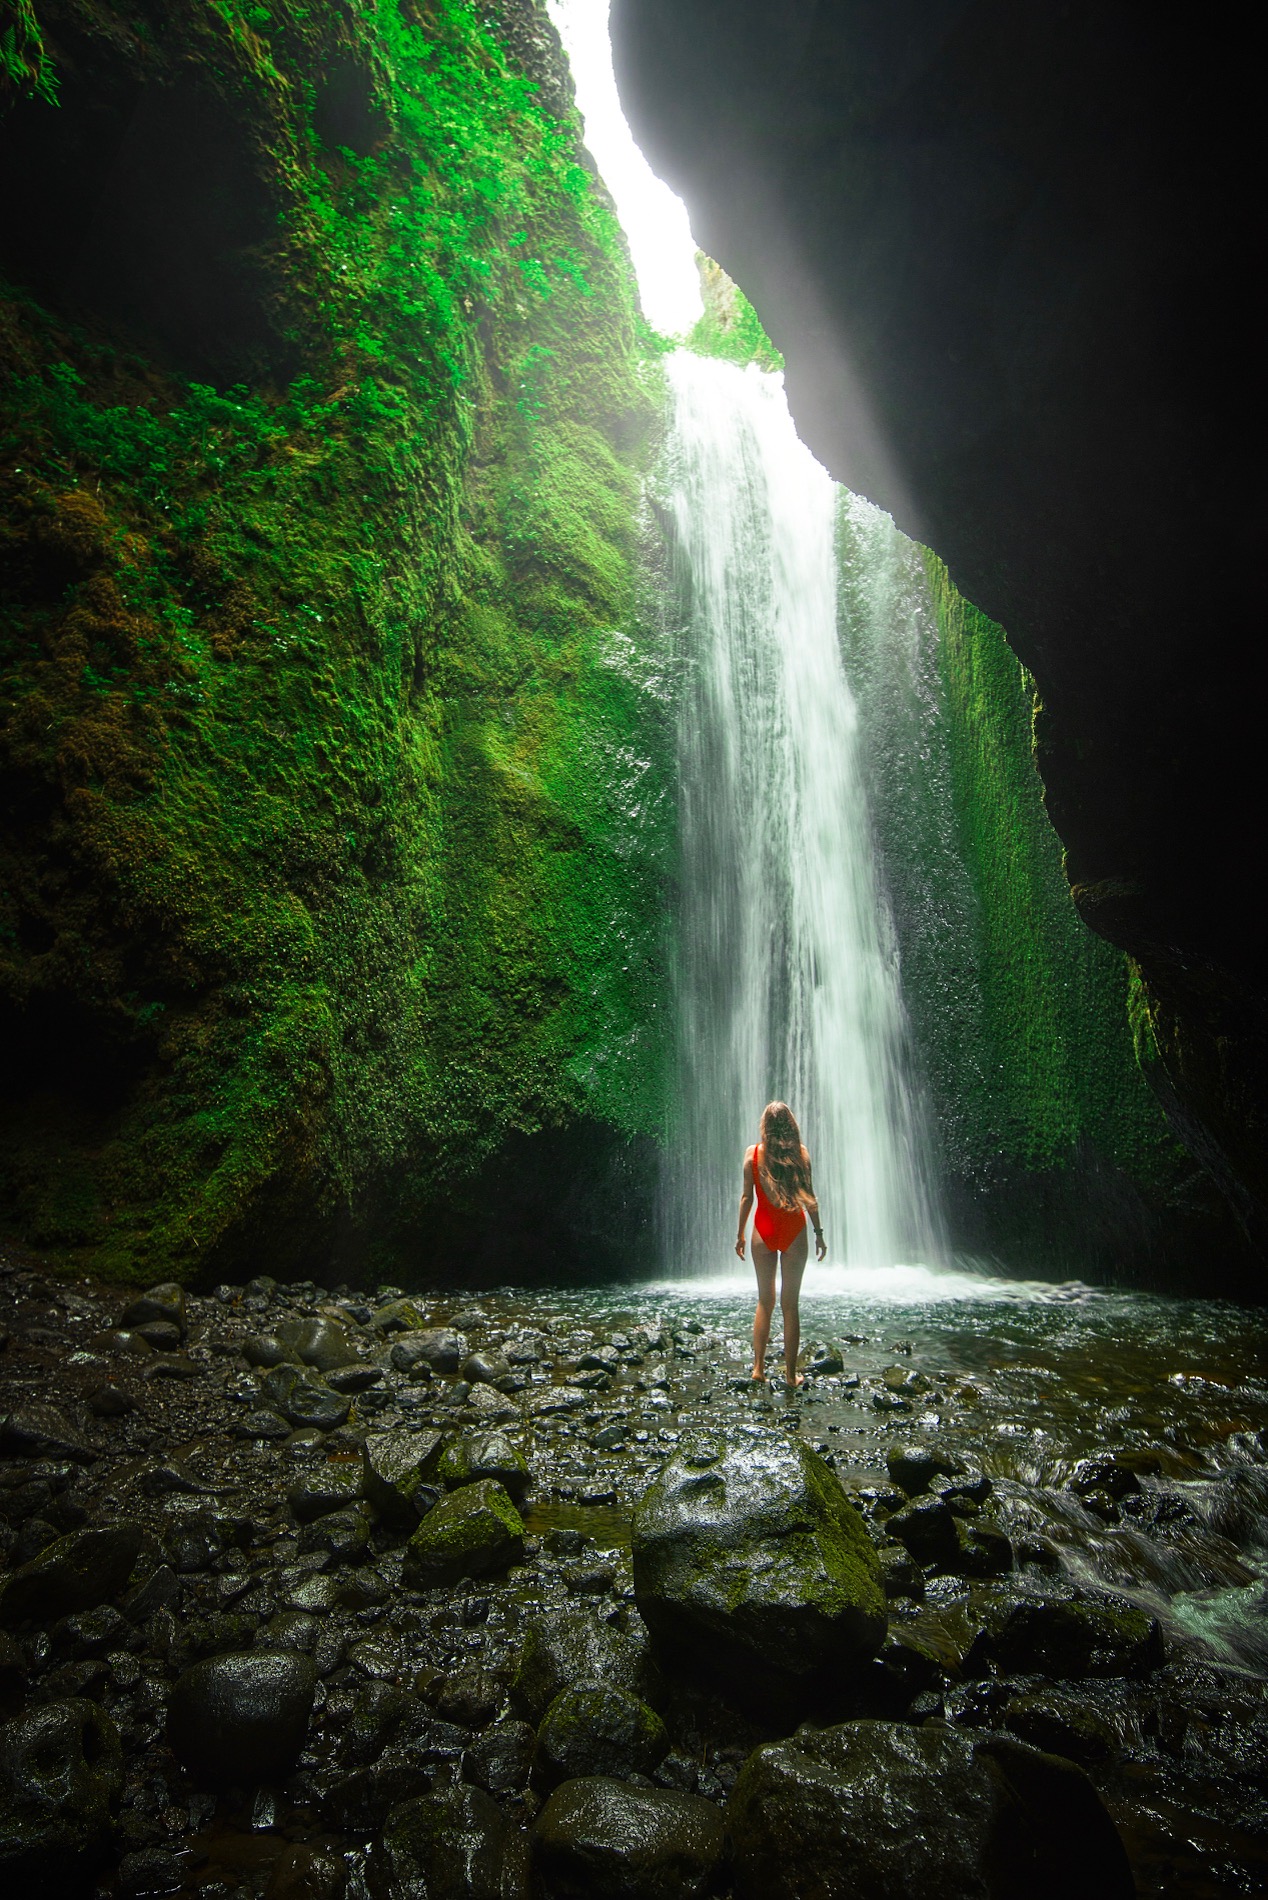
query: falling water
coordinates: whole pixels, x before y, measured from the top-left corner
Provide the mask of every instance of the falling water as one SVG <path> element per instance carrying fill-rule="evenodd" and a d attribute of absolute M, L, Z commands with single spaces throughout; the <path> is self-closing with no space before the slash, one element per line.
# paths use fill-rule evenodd
<path fill-rule="evenodd" d="M 907 1035 L 893 942 L 875 867 L 856 739 L 857 713 L 843 670 L 837 635 L 833 482 L 796 436 L 780 378 L 680 351 L 667 360 L 672 421 L 661 484 L 684 611 L 684 672 L 679 729 L 681 888 L 677 967 L 679 1092 L 666 1207 L 666 1266 L 675 1273 L 725 1265 L 734 1231 L 740 1160 L 767 1098 L 781 1097 L 793 1104 L 812 1154 L 831 1260 L 853 1268 L 933 1258 L 940 1252 L 925 1132 L 907 1061 Z"/>

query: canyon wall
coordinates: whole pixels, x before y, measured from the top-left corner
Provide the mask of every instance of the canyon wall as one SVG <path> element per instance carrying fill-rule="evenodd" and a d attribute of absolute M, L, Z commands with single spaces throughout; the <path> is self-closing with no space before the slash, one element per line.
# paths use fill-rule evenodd
<path fill-rule="evenodd" d="M 141 1280 L 334 1266 L 526 1275 L 623 1258 L 640 1216 L 631 1188 L 661 1120 L 667 740 L 657 649 L 637 604 L 641 479 L 661 412 L 619 227 L 584 158 L 558 40 L 530 0 L 477 11 L 457 0 L 386 7 L 51 2 L 35 10 L 46 62 L 10 72 L 0 131 L 0 351 L 3 356 L 0 767 L 6 816 L 0 921 L 0 1042 L 4 1049 L 0 1219 L 50 1256 Z"/>

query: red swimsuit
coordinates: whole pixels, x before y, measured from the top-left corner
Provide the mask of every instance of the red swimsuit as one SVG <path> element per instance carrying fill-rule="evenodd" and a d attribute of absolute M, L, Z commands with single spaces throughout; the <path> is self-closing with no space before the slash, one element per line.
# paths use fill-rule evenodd
<path fill-rule="evenodd" d="M 752 1150 L 753 1177 L 756 1193 L 756 1210 L 753 1229 L 771 1251 L 781 1253 L 787 1250 L 804 1229 L 806 1222 L 805 1210 L 799 1207 L 791 1210 L 779 1207 L 770 1201 L 762 1186 L 758 1163 L 760 1144 Z"/>

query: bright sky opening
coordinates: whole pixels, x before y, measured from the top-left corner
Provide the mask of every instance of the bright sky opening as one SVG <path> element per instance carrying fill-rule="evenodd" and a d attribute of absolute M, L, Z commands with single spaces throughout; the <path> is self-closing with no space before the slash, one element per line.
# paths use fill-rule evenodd
<path fill-rule="evenodd" d="M 645 315 L 655 330 L 677 337 L 691 330 L 703 309 L 695 259 L 696 249 L 685 205 L 653 172 L 636 145 L 622 111 L 613 70 L 609 32 L 609 0 L 549 0 L 548 9 L 569 58 L 587 145 L 610 192 L 627 239 Z"/>

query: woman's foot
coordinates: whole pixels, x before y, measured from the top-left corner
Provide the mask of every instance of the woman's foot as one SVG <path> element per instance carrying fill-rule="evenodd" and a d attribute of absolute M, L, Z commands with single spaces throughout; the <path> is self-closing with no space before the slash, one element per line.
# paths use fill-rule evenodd
<path fill-rule="evenodd" d="M 787 1391 L 792 1392 L 804 1386 L 805 1380 L 803 1375 L 798 1374 L 791 1380 L 785 1378 L 785 1386 Z"/>
<path fill-rule="evenodd" d="M 764 1367 L 754 1365 L 750 1375 L 752 1382 L 764 1382 L 766 1377 Z"/>

